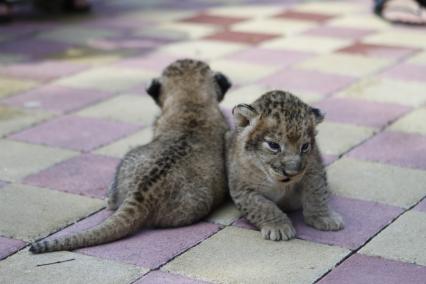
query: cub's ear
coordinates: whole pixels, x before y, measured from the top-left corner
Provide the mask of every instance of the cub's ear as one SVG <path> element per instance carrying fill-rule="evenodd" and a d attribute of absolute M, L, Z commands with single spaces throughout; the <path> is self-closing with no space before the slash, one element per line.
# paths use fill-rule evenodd
<path fill-rule="evenodd" d="M 317 124 L 321 123 L 324 119 L 324 114 L 319 110 L 321 109 L 316 108 L 312 108 L 312 112 L 314 116 L 316 124 Z"/>
<path fill-rule="evenodd" d="M 222 73 L 219 72 L 215 74 L 214 77 L 220 89 L 220 93 L 218 96 L 218 100 L 219 102 L 223 100 L 224 96 L 229 89 L 232 85 L 232 84 L 228 78 Z"/>
<path fill-rule="evenodd" d="M 235 122 L 238 127 L 244 127 L 249 125 L 251 120 L 257 116 L 258 112 L 251 105 L 245 104 L 239 104 L 233 108 L 232 112 Z"/>
<path fill-rule="evenodd" d="M 154 100 L 159 106 L 159 99 L 161 87 L 161 83 L 160 83 L 159 79 L 152 79 L 152 80 L 148 86 L 147 85 L 146 91 Z"/>

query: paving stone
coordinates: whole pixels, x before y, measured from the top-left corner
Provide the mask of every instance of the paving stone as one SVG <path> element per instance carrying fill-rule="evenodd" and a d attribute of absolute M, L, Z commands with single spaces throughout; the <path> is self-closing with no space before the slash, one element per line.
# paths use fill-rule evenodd
<path fill-rule="evenodd" d="M 198 223 L 191 226 L 168 229 L 145 229 L 134 235 L 111 243 L 77 250 L 79 252 L 88 255 L 135 265 L 151 269 L 157 268 L 171 259 L 202 241 L 219 230 L 217 225 L 206 223 Z M 111 211 L 104 210 L 74 225 L 63 230 L 49 238 L 67 235 L 76 232 L 95 226 L 111 214 Z"/>
<path fill-rule="evenodd" d="M 62 191 L 70 193 L 83 195 L 91 197 L 103 199 L 106 195 L 107 190 L 113 179 L 116 168 L 119 162 L 118 159 L 90 154 L 85 154 L 65 161 L 31 176 L 25 178 L 24 183 L 32 185 Z"/>
<path fill-rule="evenodd" d="M 425 198 L 413 209 L 416 210 L 421 211 L 426 213 L 426 200 Z"/>
<path fill-rule="evenodd" d="M 388 128 L 391 130 L 403 132 L 416 133 L 424 135 L 426 135 L 426 124 L 423 122 L 426 121 L 426 108 L 420 108 L 418 109 L 413 111 L 398 120 Z"/>
<path fill-rule="evenodd" d="M 227 59 L 222 59 L 220 60 L 214 60 L 210 62 L 210 67 L 214 70 L 222 72 L 228 76 L 232 82 L 236 85 L 244 85 L 260 79 L 272 74 L 279 68 L 275 66 L 261 66 L 243 62 L 239 61 L 234 61 Z M 250 70 L 250 72 L 241 72 L 241 70 Z"/>
<path fill-rule="evenodd" d="M 345 196 L 360 199 L 374 201 L 401 207 L 408 208 L 415 204 L 426 195 L 426 190 L 424 186 L 426 182 L 426 176 L 424 172 L 419 170 L 403 168 L 389 165 L 346 158 L 342 158 L 328 167 L 328 176 L 330 187 L 334 193 Z M 405 194 L 400 194 L 402 189 Z"/>
<path fill-rule="evenodd" d="M 277 49 L 270 49 L 254 47 L 243 51 L 240 51 L 234 54 L 227 56 L 227 58 L 236 61 L 240 61 L 254 64 L 279 66 L 280 68 L 284 68 L 304 60 L 313 56 L 313 54 L 305 52 L 289 51 Z"/>
<path fill-rule="evenodd" d="M 411 109 L 408 107 L 395 104 L 374 102 L 347 98 L 330 98 L 315 103 L 315 106 L 321 109 L 325 114 L 327 121 L 355 124 L 355 125 L 379 128 L 384 126 L 406 113 Z"/>
<path fill-rule="evenodd" d="M 9 77 L 1 76 L 0 79 L 0 98 L 10 96 L 15 94 L 32 88 L 36 86 L 37 84 L 35 81 L 18 79 L 11 78 Z"/>
<path fill-rule="evenodd" d="M 165 32 L 174 33 L 181 39 L 186 39 L 184 40 L 193 39 L 198 39 L 207 36 L 216 32 L 219 28 L 214 26 L 200 25 L 201 24 L 191 23 L 173 22 L 171 23 L 167 23 L 156 26 L 161 32 Z"/>
<path fill-rule="evenodd" d="M 13 139 L 34 143 L 85 151 L 89 151 L 101 146 L 112 142 L 137 130 L 137 126 L 129 124 L 103 120 L 92 118 L 87 118 L 69 115 L 61 117 L 44 123 L 37 126 L 10 136 Z"/>
<path fill-rule="evenodd" d="M 372 257 L 358 254 L 355 254 L 346 260 L 317 283 L 322 284 L 335 284 L 346 283 L 361 284 L 365 283 L 388 284 L 410 283 L 417 284 L 423 283 L 426 276 L 426 268 L 421 266 L 400 262 L 388 260 L 376 257 Z"/>
<path fill-rule="evenodd" d="M 224 6 L 214 7 L 209 9 L 214 15 L 231 16 L 235 16 L 250 17 L 251 19 L 256 18 L 263 18 L 271 16 L 276 14 L 277 10 L 281 8 L 280 6 L 272 5 L 264 5 L 254 4 L 250 5 L 238 4 L 236 3 L 231 6 Z"/>
<path fill-rule="evenodd" d="M 257 84 L 250 84 L 252 85 L 247 85 L 240 88 L 231 88 L 229 92 L 225 96 L 223 102 L 221 102 L 221 106 L 231 109 L 238 104 L 242 103 L 246 103 L 251 104 L 264 93 L 268 91 L 267 87 Z"/>
<path fill-rule="evenodd" d="M 275 16 L 276 17 L 287 19 L 293 19 L 303 21 L 310 21 L 322 23 L 336 16 L 333 14 L 317 13 L 311 12 L 307 12 L 292 10 L 287 10 Z"/>
<path fill-rule="evenodd" d="M 164 266 L 162 270 L 187 276 L 192 278 L 220 283 L 234 283 L 243 281 L 253 283 L 263 282 L 268 283 L 281 282 L 284 278 L 287 283 L 312 283 L 349 253 L 346 249 L 322 245 L 300 240 L 293 240 L 289 242 L 275 242 L 263 240 L 258 232 L 232 227 L 227 227 L 199 245 L 179 256 Z"/>
<path fill-rule="evenodd" d="M 207 220 L 214 223 L 222 225 L 229 225 L 231 224 L 238 219 L 242 215 L 232 202 L 233 201 L 228 201 L 228 202 L 221 206 L 208 216 Z"/>
<path fill-rule="evenodd" d="M 185 57 L 193 57 L 198 58 L 202 60 L 209 60 L 219 58 L 246 48 L 246 45 L 235 43 L 228 43 L 209 40 L 193 40 L 195 41 L 180 42 L 167 45 L 159 49 L 161 53 L 162 52 L 169 53 L 174 56 Z"/>
<path fill-rule="evenodd" d="M 95 39 L 109 37 L 115 35 L 115 32 L 110 29 L 91 28 L 74 26 L 75 27 L 62 27 L 54 29 L 55 30 L 45 32 L 38 36 L 38 38 L 72 44 L 86 44 Z"/>
<path fill-rule="evenodd" d="M 43 109 L 56 112 L 67 112 L 78 109 L 82 107 L 93 103 L 102 99 L 108 98 L 112 94 L 105 92 L 93 91 L 76 89 L 58 86 L 56 85 L 46 85 L 22 94 L 11 97 L 4 100 L 1 102 L 4 104 L 30 109 Z"/>
<path fill-rule="evenodd" d="M 0 53 L 6 54 L 11 53 L 12 55 L 19 54 L 25 54 L 26 58 L 35 59 L 58 53 L 63 51 L 70 47 L 70 45 L 66 43 L 62 42 L 55 42 L 48 40 L 39 39 L 32 37 L 25 36 L 25 37 L 11 41 L 5 42 L 0 46 Z"/>
<path fill-rule="evenodd" d="M 397 65 L 383 73 L 382 74 L 383 77 L 388 78 L 394 78 L 400 80 L 402 80 L 424 82 L 426 81 L 426 64 L 425 66 L 413 64 L 408 64 L 402 63 L 404 64 Z"/>
<path fill-rule="evenodd" d="M 365 36 L 374 32 L 374 30 L 368 29 L 350 28 L 346 27 L 324 26 L 321 26 L 310 29 L 302 34 L 313 36 L 317 36 L 348 39 L 358 40 Z"/>
<path fill-rule="evenodd" d="M 390 22 L 384 21 L 380 18 L 374 15 L 373 15 L 370 10 L 368 14 L 352 14 L 347 16 L 341 17 L 337 17 L 328 21 L 327 25 L 332 26 L 340 27 L 359 28 L 374 29 L 380 31 L 387 31 L 392 27 Z"/>
<path fill-rule="evenodd" d="M 307 30 L 314 26 L 312 23 L 288 19 L 276 18 L 259 18 L 261 19 L 256 19 L 239 23 L 232 26 L 232 31 L 245 32 L 253 32 L 277 34 L 284 36 L 294 35 Z"/>
<path fill-rule="evenodd" d="M 408 211 L 399 218 L 374 238 L 365 246 L 359 252 L 363 254 L 378 256 L 394 260 L 412 263 L 420 265 L 426 266 L 426 213 L 415 211 Z"/>
<path fill-rule="evenodd" d="M 324 244 L 335 245 L 353 250 L 357 249 L 404 211 L 401 208 L 370 202 L 334 196 L 330 199 L 330 206 L 342 215 L 345 223 L 345 227 L 342 231 L 332 232 L 320 231 L 306 225 L 303 220 L 302 210 L 289 213 L 289 216 L 292 221 L 297 233 L 297 238 Z M 250 229 L 258 230 L 244 218 L 233 223 L 234 226 Z"/>
<path fill-rule="evenodd" d="M 298 11 L 302 12 L 309 13 L 324 15 L 336 15 L 334 16 L 341 15 L 349 14 L 352 16 L 356 16 L 360 12 L 370 12 L 369 7 L 364 7 L 364 5 L 360 5 L 357 3 L 349 2 L 333 1 L 328 2 L 308 2 L 302 3 L 292 8 L 293 11 Z"/>
<path fill-rule="evenodd" d="M 64 150 L 29 144 L 20 142 L 5 140 L 0 140 L 0 158 L 1 162 L 0 171 L 0 178 L 5 181 L 14 181 L 19 180 L 30 174 L 38 172 L 56 163 L 72 157 L 76 155 L 76 153 L 68 150 Z"/>
<path fill-rule="evenodd" d="M 352 55 L 348 55 L 341 53 L 333 53 L 335 54 L 324 55 L 309 59 L 297 65 L 298 68 L 309 70 L 314 70 L 326 73 L 358 77 L 366 76 L 374 73 L 380 70 L 389 65 L 390 65 L 391 61 L 387 59 L 379 58 L 369 58 L 362 56 Z"/>
<path fill-rule="evenodd" d="M 425 65 L 426 63 L 426 51 L 422 51 L 424 52 L 419 52 L 413 56 L 409 58 L 406 62 L 406 63 L 411 64 Z"/>
<path fill-rule="evenodd" d="M 374 130 L 370 128 L 341 123 L 336 123 L 327 121 L 322 123 L 317 127 L 318 133 L 317 137 L 317 141 L 322 153 L 328 155 L 340 155 L 344 153 L 368 138 L 374 134 Z"/>
<path fill-rule="evenodd" d="M 78 112 L 77 115 L 85 117 L 102 118 L 117 121 L 125 122 L 147 126 L 151 125 L 160 112 L 158 107 L 154 101 L 150 96 L 132 95 L 120 95 L 104 101 L 84 109 Z"/>
<path fill-rule="evenodd" d="M 2 275 L 2 280 L 6 283 L 14 283 L 18 284 L 33 283 L 37 284 L 48 283 L 62 283 L 66 284 L 77 283 L 109 284 L 122 283 L 130 283 L 145 274 L 148 270 L 134 266 L 96 258 L 79 254 L 67 252 L 58 252 L 34 255 L 26 250 L 5 260 L 0 266 L 0 272 Z"/>
<path fill-rule="evenodd" d="M 52 116 L 52 114 L 47 112 L 35 111 L 24 111 L 17 108 L 12 107 L 0 106 L 0 137 L 10 133 L 18 131 L 44 120 Z"/>
<path fill-rule="evenodd" d="M 289 68 L 274 74 L 259 81 L 259 83 L 272 88 L 278 88 L 291 91 L 292 92 L 310 92 L 323 95 L 328 95 L 337 91 L 348 85 L 355 80 L 353 77 L 322 73 L 317 71 L 301 70 Z"/>
<path fill-rule="evenodd" d="M 275 39 L 261 44 L 260 46 L 267 48 L 278 48 L 317 53 L 329 53 L 348 45 L 350 42 L 349 40 L 333 38 L 322 37 L 301 35 L 293 36 L 292 37 Z"/>
<path fill-rule="evenodd" d="M 116 65 L 127 68 L 131 68 L 151 70 L 159 73 L 172 62 L 179 58 L 166 53 L 156 52 L 151 54 L 139 57 L 133 57 L 129 59 L 126 59 L 116 63 Z"/>
<path fill-rule="evenodd" d="M 0 260 L 1 260 L 6 257 L 22 248 L 26 245 L 26 243 L 20 240 L 18 240 L 2 237 L 0 235 Z"/>
<path fill-rule="evenodd" d="M 143 277 L 139 280 L 134 283 L 135 284 L 197 284 L 208 283 L 208 282 L 196 280 L 175 274 L 163 272 L 164 271 L 153 271 Z"/>
<path fill-rule="evenodd" d="M 147 82 L 157 75 L 155 72 L 144 70 L 139 70 L 120 68 L 104 67 L 89 70 L 75 75 L 64 78 L 56 82 L 56 84 L 68 87 L 96 90 L 105 92 L 116 93 L 126 91 L 138 84 Z"/>
<path fill-rule="evenodd" d="M 120 158 L 124 157 L 125 154 L 132 149 L 138 146 L 147 144 L 152 141 L 153 135 L 153 129 L 150 127 L 148 127 L 131 135 L 127 137 L 117 141 L 111 144 L 98 149 L 95 153 L 108 156 Z"/>
<path fill-rule="evenodd" d="M 369 78 L 360 81 L 349 88 L 343 91 L 338 94 L 339 97 L 349 97 L 368 100 L 372 101 L 394 103 L 413 107 L 423 105 L 426 101 L 426 83 L 408 82 L 393 79 L 375 78 Z"/>
<path fill-rule="evenodd" d="M 374 137 L 361 146 L 348 153 L 350 157 L 366 160 L 382 162 L 403 167 L 407 167 L 417 169 L 426 169 L 426 136 L 421 135 L 396 132 L 383 132 Z"/>
<path fill-rule="evenodd" d="M 30 63 L 22 63 L 9 65 L 0 67 L 0 74 L 26 79 L 37 80 L 41 80 L 46 81 L 58 78 L 78 72 L 83 70 L 87 67 L 85 66 L 62 61 L 43 61 L 39 63 L 32 62 Z"/>
<path fill-rule="evenodd" d="M 97 66 L 101 66 L 107 64 L 112 63 L 120 59 L 124 56 L 122 52 L 116 51 L 108 51 L 102 52 L 97 49 L 94 53 L 93 49 L 80 47 L 75 47 L 71 48 L 67 48 L 64 52 L 56 54 L 54 58 L 58 60 L 64 60 L 78 64 L 82 64 L 96 67 Z"/>
<path fill-rule="evenodd" d="M 232 31 L 226 31 L 226 30 L 204 37 L 210 40 L 215 40 L 229 42 L 233 42 L 249 44 L 253 44 L 253 45 L 270 40 L 279 36 L 278 34 L 266 33 L 265 32 L 261 33 L 250 32 Z"/>
<path fill-rule="evenodd" d="M 105 205 L 103 201 L 41 188 L 33 187 L 25 185 L 11 184 L 1 189 L 2 198 L 0 201 L 0 211 L 2 218 L 0 225 L 0 234 L 7 237 L 17 239 L 28 241 L 32 241 L 49 234 L 99 209 Z"/>
<path fill-rule="evenodd" d="M 383 45 L 368 44 L 360 42 L 356 42 L 348 46 L 338 50 L 337 52 L 352 54 L 357 54 L 370 57 L 381 58 L 386 58 L 395 60 L 399 60 L 404 58 L 416 52 L 416 49 L 397 46 Z"/>
<path fill-rule="evenodd" d="M 180 21 L 187 22 L 214 25 L 225 26 L 229 26 L 236 23 L 243 21 L 247 19 L 246 17 L 235 17 L 223 16 L 206 13 L 201 13 L 188 18 L 185 18 Z"/>
<path fill-rule="evenodd" d="M 368 36 L 364 38 L 364 42 L 368 43 L 377 44 L 381 44 L 398 45 L 406 47 L 419 48 L 426 48 L 426 35 L 421 31 L 403 29 L 399 30 L 394 29 L 392 30 L 388 30 Z"/>

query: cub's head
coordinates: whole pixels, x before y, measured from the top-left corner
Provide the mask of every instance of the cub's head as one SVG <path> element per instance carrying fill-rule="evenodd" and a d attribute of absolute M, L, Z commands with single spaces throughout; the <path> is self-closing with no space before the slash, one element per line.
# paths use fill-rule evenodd
<path fill-rule="evenodd" d="M 237 105 L 233 110 L 233 114 L 240 143 L 243 143 L 241 150 L 241 154 L 247 157 L 257 164 L 265 173 L 271 181 L 286 183 L 296 182 L 301 179 L 305 171 L 309 159 L 316 147 L 315 138 L 316 133 L 315 126 L 323 120 L 323 116 L 319 110 L 311 107 L 292 94 L 281 91 L 272 91 L 263 95 L 251 105 L 243 104 Z"/>
<path fill-rule="evenodd" d="M 231 83 L 225 75 L 219 72 L 214 72 L 205 62 L 191 59 L 182 59 L 174 62 L 165 68 L 161 76 L 152 80 L 146 90 L 149 94 L 161 108 L 169 98 L 180 99 L 188 99 L 194 102 L 214 100 L 216 103 L 222 101 L 227 90 L 231 87 Z"/>

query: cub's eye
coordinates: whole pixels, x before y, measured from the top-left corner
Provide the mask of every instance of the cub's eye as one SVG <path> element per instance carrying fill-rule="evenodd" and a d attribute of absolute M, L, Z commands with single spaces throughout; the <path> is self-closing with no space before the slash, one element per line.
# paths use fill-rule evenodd
<path fill-rule="evenodd" d="M 302 145 L 301 148 L 301 152 L 304 153 L 308 152 L 309 151 L 311 147 L 310 143 L 306 143 Z"/>
<path fill-rule="evenodd" d="M 274 142 L 268 141 L 266 141 L 266 142 L 268 146 L 273 152 L 277 152 L 281 150 L 281 148 L 279 144 Z"/>

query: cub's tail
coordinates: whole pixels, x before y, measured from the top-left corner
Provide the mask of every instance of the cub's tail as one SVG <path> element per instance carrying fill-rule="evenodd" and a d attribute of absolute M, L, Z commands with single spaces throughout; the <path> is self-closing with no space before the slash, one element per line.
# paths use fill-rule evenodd
<path fill-rule="evenodd" d="M 125 201 L 116 212 L 102 223 L 92 228 L 70 236 L 66 236 L 51 240 L 40 241 L 32 244 L 29 251 L 35 254 L 62 250 L 73 250 L 79 248 L 97 245 L 117 240 L 135 232 L 143 226 L 147 218 L 148 214 L 147 208 L 141 208 L 141 204 L 137 204 L 133 201 Z"/>

